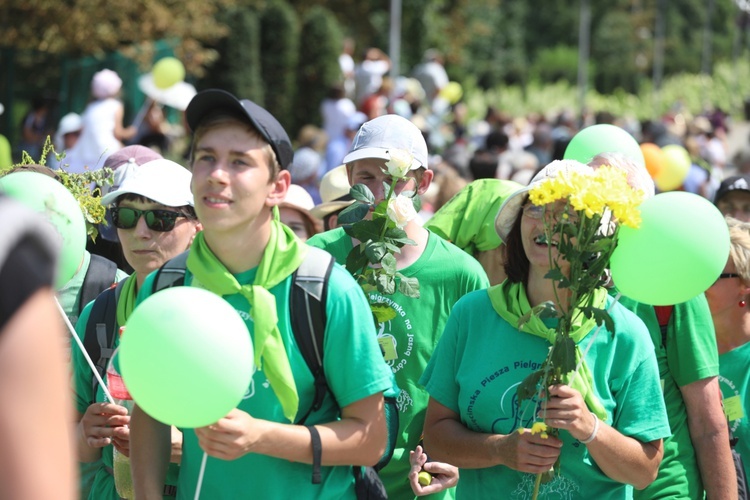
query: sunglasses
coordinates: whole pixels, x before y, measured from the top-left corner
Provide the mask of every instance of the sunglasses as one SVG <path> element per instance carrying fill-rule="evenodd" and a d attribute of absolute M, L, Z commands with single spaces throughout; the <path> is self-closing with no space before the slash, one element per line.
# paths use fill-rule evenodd
<path fill-rule="evenodd" d="M 137 224 L 139 219 L 144 216 L 148 228 L 154 231 L 161 232 L 173 231 L 177 218 L 186 218 L 187 216 L 181 213 L 172 211 L 158 209 L 152 210 L 140 210 L 132 208 L 122 207 L 115 207 L 110 209 L 114 226 L 120 229 L 133 229 Z"/>

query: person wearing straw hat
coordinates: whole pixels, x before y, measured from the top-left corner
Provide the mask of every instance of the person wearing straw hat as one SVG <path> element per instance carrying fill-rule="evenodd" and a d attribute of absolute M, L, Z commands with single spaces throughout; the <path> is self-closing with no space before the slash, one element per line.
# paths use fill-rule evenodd
<path fill-rule="evenodd" d="M 325 174 L 321 180 L 320 191 L 322 202 L 314 207 L 310 212 L 314 217 L 323 220 L 324 230 L 327 231 L 338 227 L 338 214 L 345 208 L 354 203 L 354 198 L 349 194 L 350 188 L 345 165 L 341 165 Z"/>
<path fill-rule="evenodd" d="M 280 221 L 290 228 L 302 241 L 306 241 L 311 237 L 321 232 L 321 221 L 310 213 L 314 206 L 313 199 L 307 191 L 299 185 L 291 184 L 283 201 L 279 206 Z"/>
<path fill-rule="evenodd" d="M 436 345 L 453 304 L 466 293 L 487 287 L 489 283 L 485 272 L 477 261 L 454 245 L 421 226 L 416 220 L 412 218 L 403 228 L 408 238 L 417 244 L 404 246 L 394 255 L 398 271 L 405 276 L 419 279 L 420 297 L 408 296 L 398 291 L 388 297 L 399 314 L 395 318 L 380 325 L 378 334 L 387 364 L 391 367 L 401 391 L 399 397 L 399 433 L 393 458 L 379 473 L 390 497 L 400 498 L 414 494 L 412 486 L 420 493 L 435 493 L 441 498 L 450 497 L 457 478 L 455 469 L 447 464 L 429 463 L 424 469 L 434 474 L 433 484 L 425 488 L 409 480 L 410 452 L 416 449 L 420 441 L 428 395 L 417 383 Z M 392 184 L 385 166 L 391 151 L 399 150 L 412 160 L 406 179 L 396 184 L 396 192 L 424 194 L 430 186 L 434 172 L 429 169 L 427 144 L 419 128 L 407 119 L 397 115 L 383 115 L 367 122 L 360 128 L 344 161 L 349 185 L 363 184 L 369 188 L 378 204 L 385 198 L 383 184 Z M 330 252 L 341 263 L 345 262 L 355 243 L 342 227 L 314 236 L 309 243 Z M 371 300 L 379 300 L 379 292 L 373 291 L 368 293 Z"/>
<path fill-rule="evenodd" d="M 518 385 L 539 368 L 549 351 L 549 326 L 537 317 L 520 325 L 521 318 L 534 307 L 548 301 L 557 302 L 555 283 L 546 277 L 551 268 L 550 259 L 555 258 L 562 274 L 571 267 L 557 252 L 555 242 L 546 240 L 543 218 L 547 212 L 554 219 L 561 217 L 564 205 L 535 205 L 528 201 L 529 190 L 548 179 L 575 172 L 585 176 L 594 170 L 576 161 L 568 160 L 551 162 L 534 177 L 529 185 L 516 191 L 501 204 L 494 226 L 507 248 L 505 267 L 508 279 L 500 285 L 466 295 L 454 307 L 442 337 L 420 381 L 431 396 L 425 420 L 425 443 L 433 459 L 450 460 L 462 470 L 456 497 L 481 498 L 502 495 L 530 498 L 535 488 L 535 475 L 547 472 L 559 460 L 560 465 L 551 481 L 541 484 L 540 497 L 565 492 L 569 498 L 631 498 L 633 487 L 643 488 L 656 478 L 662 454 L 662 439 L 670 434 L 653 346 L 644 323 L 598 288 L 593 293 L 595 307 L 607 307 L 614 324 L 614 332 L 602 328 L 599 335 L 592 334 L 597 324 L 593 319 L 574 322 L 569 336 L 579 347 L 585 368 L 572 384 L 550 386 L 546 413 L 542 417 L 536 396 L 523 412 L 516 392 Z M 560 429 L 559 438 L 529 429 L 538 417 L 545 418 L 546 425 Z"/>
<path fill-rule="evenodd" d="M 104 205 L 112 205 L 111 213 L 125 257 L 134 270 L 133 274 L 118 286 L 115 323 L 106 327 L 115 332 L 124 325 L 135 305 L 137 293 L 149 273 L 157 269 L 169 259 L 185 251 L 190 245 L 201 227 L 196 218 L 190 189 L 191 173 L 181 165 L 165 159 L 157 159 L 140 166 L 115 190 L 104 196 L 101 201 Z M 99 466 L 88 498 L 97 500 L 118 498 L 113 473 L 113 447 L 127 456 L 129 452 L 129 416 L 126 408 L 107 401 L 103 386 L 94 383 L 95 376 L 86 358 L 86 353 L 74 348 L 73 355 L 74 377 L 78 415 L 77 438 L 79 462 L 98 462 Z M 105 294 L 113 293 L 113 289 L 104 292 L 84 309 L 76 326 L 76 334 L 84 341 L 91 331 L 90 322 L 103 322 L 103 318 L 92 318 L 98 301 L 109 299 Z M 181 436 L 174 432 L 172 460 L 179 461 Z M 177 466 L 173 465 L 166 483 L 172 487 L 176 484 Z M 118 335 L 113 332 L 111 350 L 115 349 L 119 342 Z"/>
<path fill-rule="evenodd" d="M 201 287 L 225 298 L 243 317 L 254 345 L 255 372 L 245 397 L 226 416 L 211 426 L 185 430 L 178 488 L 181 498 L 313 498 L 353 498 L 355 483 L 352 465 L 370 466 L 378 462 L 385 448 L 387 435 L 383 393 L 392 387 L 392 377 L 380 354 L 372 321 L 364 311 L 370 310 L 361 289 L 344 268 L 333 264 L 327 281 L 325 341 L 323 361 L 328 387 L 321 407 L 307 414 L 317 389 L 293 334 L 289 295 L 294 273 L 310 254 L 320 254 L 307 246 L 279 221 L 278 209 L 289 188 L 293 151 L 289 137 L 277 119 L 256 103 L 214 88 L 196 94 L 185 114 L 193 134 L 191 161 L 195 207 L 203 226 L 187 256 L 184 284 Z M 169 429 L 136 407 L 133 418 L 131 463 L 137 497 L 157 498 L 166 469 L 169 441 Z M 154 274 L 145 283 L 138 300 L 147 300 L 154 287 Z M 295 424 L 303 417 L 306 425 Z M 319 480 L 311 481 L 312 471 Z"/>

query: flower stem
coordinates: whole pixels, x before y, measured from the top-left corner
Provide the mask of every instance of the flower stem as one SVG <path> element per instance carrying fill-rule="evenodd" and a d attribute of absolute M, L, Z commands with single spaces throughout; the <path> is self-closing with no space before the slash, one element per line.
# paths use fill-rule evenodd
<path fill-rule="evenodd" d="M 541 473 L 537 473 L 534 488 L 532 496 L 532 500 L 536 500 L 538 497 L 538 495 L 540 487 L 542 475 Z"/>

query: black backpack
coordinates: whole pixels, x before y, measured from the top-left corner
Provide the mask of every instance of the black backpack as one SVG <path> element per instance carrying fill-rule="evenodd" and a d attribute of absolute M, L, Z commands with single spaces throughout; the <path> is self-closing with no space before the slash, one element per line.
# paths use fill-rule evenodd
<path fill-rule="evenodd" d="M 329 389 L 323 368 L 324 336 L 327 321 L 326 304 L 328 280 L 335 261 L 329 253 L 311 246 L 305 258 L 293 275 L 290 296 L 290 314 L 293 332 L 301 353 L 314 378 L 315 394 L 311 408 L 294 423 L 302 426 L 312 412 L 319 410 Z M 97 368 L 105 367 L 113 352 L 112 347 L 116 332 L 116 305 L 121 285 L 105 291 L 97 298 L 90 315 L 86 330 L 84 344 L 92 360 L 98 359 Z M 388 441 L 385 452 L 375 467 L 353 467 L 358 499 L 377 499 L 388 498 L 377 474 L 390 460 L 394 452 L 398 431 L 398 411 L 395 397 L 385 397 L 385 407 L 388 435 Z M 188 252 L 184 252 L 166 263 L 157 271 L 153 281 L 152 293 L 171 287 L 184 285 L 185 272 Z M 320 444 L 318 436 L 317 451 L 313 434 L 314 456 L 318 456 L 313 465 L 312 482 L 317 485 L 320 481 Z M 94 380 L 94 395 L 98 383 Z"/>
<path fill-rule="evenodd" d="M 113 262 L 101 256 L 95 254 L 91 254 L 89 267 L 84 278 L 81 288 L 78 309 L 78 315 L 88 303 L 96 299 L 101 292 L 111 287 L 115 282 L 117 270 L 117 265 Z"/>

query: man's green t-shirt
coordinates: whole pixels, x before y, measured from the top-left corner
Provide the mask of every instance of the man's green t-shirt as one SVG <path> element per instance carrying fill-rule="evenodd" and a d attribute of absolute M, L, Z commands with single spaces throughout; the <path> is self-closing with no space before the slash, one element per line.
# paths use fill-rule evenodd
<path fill-rule="evenodd" d="M 647 326 L 656 352 L 661 382 L 672 435 L 664 441 L 664 453 L 657 479 L 646 488 L 634 491 L 634 498 L 640 500 L 663 498 L 703 499 L 704 493 L 700 472 L 689 430 L 687 412 L 680 387 L 707 378 L 717 376 L 719 372 L 718 356 L 712 320 L 705 297 L 701 294 L 689 301 L 674 306 L 667 329 L 666 346 L 663 345 L 659 323 L 653 306 L 642 304 L 625 297 L 620 298 L 621 303 L 641 318 Z"/>
<path fill-rule="evenodd" d="M 408 479 L 410 469 L 409 454 L 421 440 L 429 395 L 418 382 L 437 344 L 453 305 L 464 295 L 472 291 L 485 288 L 489 285 L 486 274 L 477 261 L 454 245 L 430 232 L 425 250 L 415 263 L 398 271 L 405 276 L 419 279 L 420 298 L 407 297 L 400 293 L 384 296 L 375 291 L 369 294 L 371 301 L 384 301 L 393 307 L 397 314 L 395 318 L 380 325 L 377 337 L 387 363 L 393 371 L 400 393 L 398 398 L 399 418 L 399 434 L 392 460 L 379 472 L 390 498 L 414 498 Z M 352 239 L 340 228 L 314 236 L 307 244 L 324 249 L 333 255 L 339 263 L 344 263 L 352 247 Z M 428 498 L 451 498 L 454 491 L 450 489 Z"/>
<path fill-rule="evenodd" d="M 306 425 L 334 422 L 339 416 L 339 406 L 344 407 L 392 387 L 392 376 L 382 361 L 370 315 L 361 312 L 370 310 L 361 289 L 344 269 L 335 264 L 330 276 L 326 305 L 327 321 L 324 342 L 324 368 L 329 388 L 335 399 L 328 393 L 321 408 L 308 417 Z M 353 497 L 354 477 L 350 466 L 321 467 L 321 484 L 311 483 L 312 468 L 310 464 L 298 463 L 259 454 L 248 454 L 235 460 L 227 461 L 208 457 L 201 489 L 201 498 L 221 499 L 254 498 L 311 498 L 334 499 Z M 289 359 L 299 396 L 299 415 L 303 415 L 312 404 L 314 393 L 313 377 L 298 348 L 291 328 L 289 300 L 291 281 L 291 275 L 269 291 L 275 296 L 279 328 Z M 262 370 L 256 370 L 238 408 L 256 418 L 287 424 L 280 403 Z M 184 441 L 178 488 L 178 499 L 194 499 L 203 453 L 193 429 L 183 429 Z M 254 330 L 246 298 L 239 294 L 223 296 L 243 319 L 252 337 Z M 139 294 L 139 303 L 149 297 L 154 277 L 153 272 L 146 280 Z M 257 268 L 234 276 L 241 285 L 253 283 Z M 192 278 L 188 271 L 185 283 L 192 283 Z"/>

